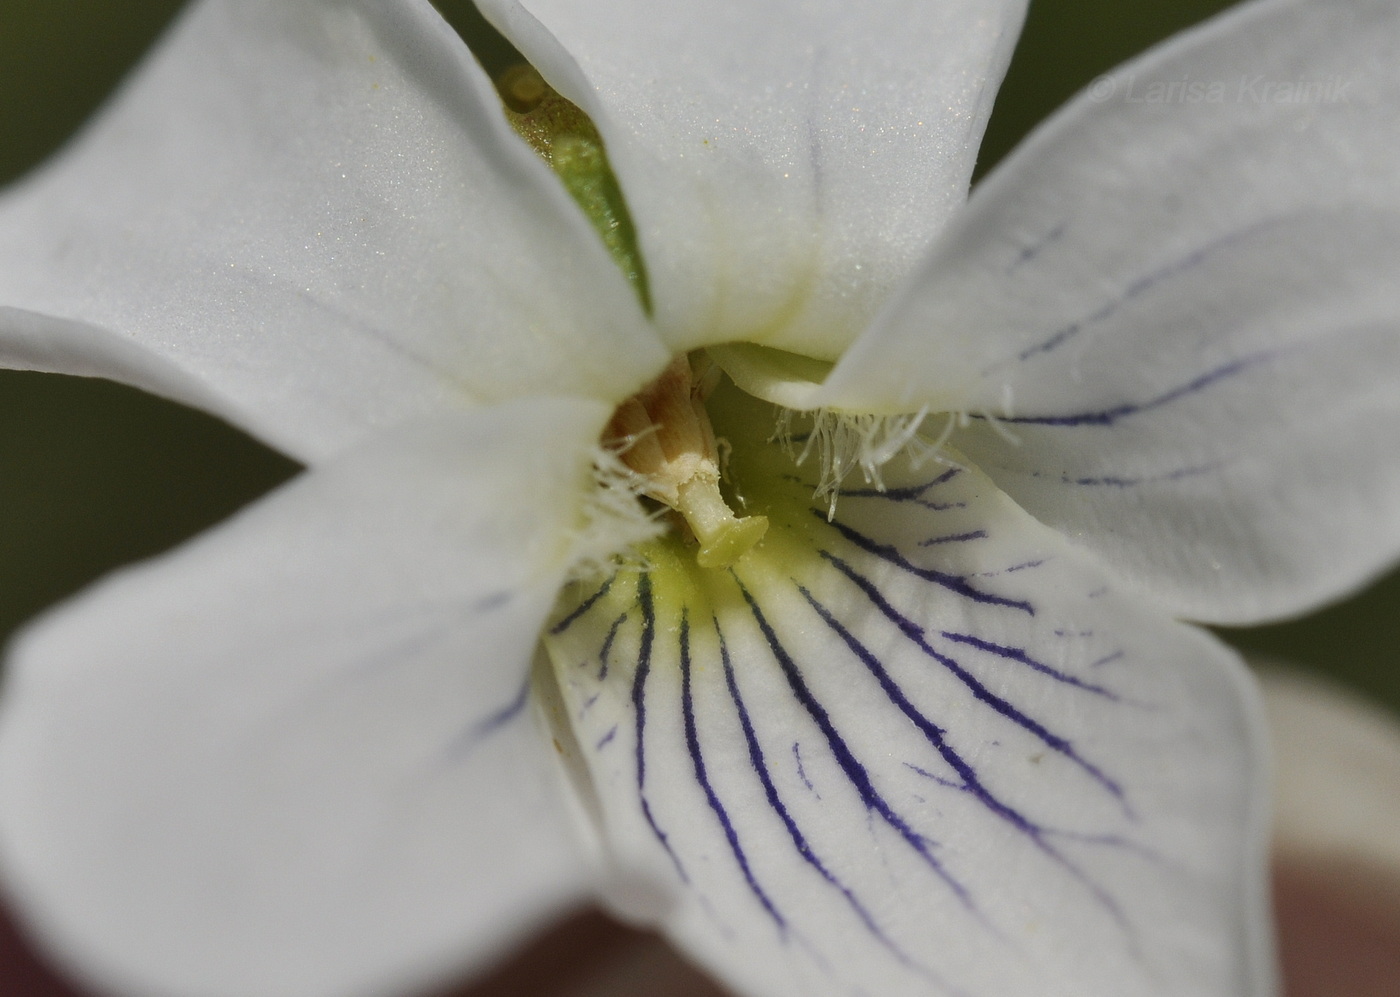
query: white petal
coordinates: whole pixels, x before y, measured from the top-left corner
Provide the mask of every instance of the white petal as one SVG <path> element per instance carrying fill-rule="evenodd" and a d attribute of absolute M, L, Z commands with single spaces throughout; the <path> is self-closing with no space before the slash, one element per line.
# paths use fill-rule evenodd
<path fill-rule="evenodd" d="M 754 340 L 830 360 L 840 354 L 965 198 L 977 147 L 1023 17 L 1024 0 L 947 0 L 910 4 L 900 0 L 662 3 L 647 0 L 586 4 L 563 0 L 487 0 L 479 5 L 557 87 L 595 118 L 628 201 L 646 260 L 657 322 L 673 349 L 734 340 Z"/>
<path fill-rule="evenodd" d="M 769 536 L 730 573 L 687 570 L 662 547 L 650 550 L 651 573 L 620 572 L 604 590 L 582 588 L 546 638 L 619 859 L 670 879 L 681 901 L 665 918 L 671 936 L 742 993 L 758 997 L 966 995 L 1271 995 L 1272 989 L 1264 862 L 1267 810 L 1258 709 L 1248 677 L 1230 652 L 1202 632 L 1153 614 L 1105 580 L 1099 568 L 970 470 L 890 468 L 889 491 L 850 490 L 832 523 L 784 457 L 729 423 L 735 486 L 771 523 Z"/>
<path fill-rule="evenodd" d="M 666 360 L 631 291 L 557 181 L 505 124 L 495 92 L 460 40 L 424 0 L 387 4 L 358 0 L 206 0 L 192 9 L 115 103 L 64 156 L 0 202 L 0 304 L 23 311 L 0 311 L 0 364 L 66 372 L 107 374 L 214 410 L 302 459 L 319 458 L 376 427 L 450 407 L 546 392 L 621 400 Z M 40 336 L 27 312 L 50 317 Z"/>
<path fill-rule="evenodd" d="M 468 964 L 497 957 L 518 935 L 583 896 L 589 876 L 561 801 L 555 756 L 527 701 L 526 688 L 539 628 L 558 591 L 593 439 L 609 413 L 605 405 L 559 401 L 502 406 L 414 425 L 309 473 L 176 554 L 116 576 L 31 629 L 15 649 L 0 716 L 0 851 L 7 882 L 44 941 L 95 985 L 146 997 L 312 997 L 400 993 Z"/>
<path fill-rule="evenodd" d="M 1102 555 L 1174 612 L 1201 619 L 1242 622 L 1299 611 L 1357 584 L 1391 560 L 1400 544 L 1400 255 L 1400 9 L 1391 0 L 1279 1 L 1249 5 L 1096 83 L 978 191 L 964 220 L 929 260 L 906 294 L 839 366 L 817 400 L 855 409 L 941 409 L 994 413 L 1006 426 L 983 421 L 954 441 L 1029 511 Z"/>

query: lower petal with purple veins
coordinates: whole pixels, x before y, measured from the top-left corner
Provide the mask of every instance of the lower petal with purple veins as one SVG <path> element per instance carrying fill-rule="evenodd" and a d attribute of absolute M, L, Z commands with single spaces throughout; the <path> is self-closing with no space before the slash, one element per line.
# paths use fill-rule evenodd
<path fill-rule="evenodd" d="M 1268 993 L 1272 972 L 1263 918 L 1263 804 L 1256 707 L 1234 656 L 1198 630 L 1163 618 L 1121 592 L 1095 562 L 1025 514 L 976 470 L 895 460 L 883 467 L 886 488 L 848 490 L 828 523 L 826 501 L 812 499 L 816 471 L 800 468 L 758 429 L 768 423 L 762 404 L 726 387 L 710 403 L 716 429 L 733 447 L 725 482 L 746 514 L 768 516 L 770 530 L 759 545 L 727 569 L 700 568 L 693 548 L 674 534 L 644 545 L 640 562 L 565 591 L 546 645 L 591 780 L 615 862 L 670 886 L 675 904 L 662 920 L 674 939 L 743 992 L 766 995 L 1083 993 Z"/>

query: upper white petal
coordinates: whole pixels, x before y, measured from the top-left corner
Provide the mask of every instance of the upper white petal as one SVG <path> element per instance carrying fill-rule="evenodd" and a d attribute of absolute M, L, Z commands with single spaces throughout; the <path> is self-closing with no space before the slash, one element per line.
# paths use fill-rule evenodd
<path fill-rule="evenodd" d="M 175 554 L 115 576 L 29 630 L 14 649 L 0 712 L 0 852 L 6 884 L 42 940 L 95 986 L 150 997 L 321 997 L 401 993 L 471 963 L 496 958 L 517 936 L 585 894 L 590 878 L 560 796 L 556 758 L 525 697 L 540 622 L 557 596 L 594 439 L 609 410 L 597 402 L 514 403 L 424 422 L 318 467 Z"/>
<path fill-rule="evenodd" d="M 62 157 L 0 201 L 0 307 L 0 354 L 0 364 L 65 372 L 102 373 L 212 409 L 302 459 L 315 459 L 356 440 L 369 429 L 449 407 L 542 392 L 582 394 L 615 401 L 635 390 L 666 358 L 632 293 L 559 183 L 505 124 L 493 88 L 458 37 L 425 1 L 205 0 L 192 8 L 115 102 Z"/>
<path fill-rule="evenodd" d="M 657 323 L 674 349 L 727 340 L 754 340 L 829 359 L 838 356 L 964 200 L 981 135 L 1023 18 L 1025 0 L 864 0 L 672 2 L 633 0 L 595 4 L 558 0 L 487 0 L 479 5 L 561 91 L 594 116 L 627 198 L 648 267 Z"/>
<path fill-rule="evenodd" d="M 966 213 L 893 306 L 842 361 L 814 400 L 860 410 L 938 409 L 992 413 L 955 442 L 1032 513 L 1097 551 L 1176 613 L 1211 620 L 1245 621 L 1298 611 L 1337 594 L 1384 566 L 1400 545 L 1400 238 L 1400 9 L 1390 0 L 1269 0 L 1246 6 L 1096 83 L 977 191 Z"/>
<path fill-rule="evenodd" d="M 758 997 L 1094 996 L 1265 997 L 1273 992 L 1265 866 L 1267 810 L 1261 719 L 1249 678 L 1231 653 L 1204 633 L 1156 614 L 972 470 L 887 464 L 887 490 L 850 489 L 828 525 L 827 510 L 754 418 L 765 406 L 750 402 L 740 418 L 716 423 L 735 445 L 729 467 L 750 511 L 769 516 L 769 536 L 729 572 L 696 570 L 686 551 L 650 549 L 651 574 L 623 571 L 604 587 L 581 587 L 546 639 L 619 862 L 669 882 L 678 903 L 659 913 L 615 897 L 632 916 L 651 916 L 738 992 Z"/>

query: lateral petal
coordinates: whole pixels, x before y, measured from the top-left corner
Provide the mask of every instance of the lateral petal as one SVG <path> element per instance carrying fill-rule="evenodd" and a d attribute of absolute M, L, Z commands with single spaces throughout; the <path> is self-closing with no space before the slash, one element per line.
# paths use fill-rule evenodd
<path fill-rule="evenodd" d="M 317 468 L 170 556 L 117 574 L 26 631 L 13 650 L 0 714 L 0 857 L 6 884 L 43 943 L 103 990 L 186 997 L 349 997 L 400 993 L 499 957 L 518 937 L 587 895 L 592 877 L 579 852 L 553 750 L 534 716 L 528 678 L 540 624 L 556 597 L 605 405 L 564 401 L 506 404 L 414 425 Z"/>
<path fill-rule="evenodd" d="M 888 465 L 887 490 L 849 489 L 828 524 L 826 503 L 810 501 L 813 475 L 794 476 L 785 456 L 763 446 L 751 414 L 715 427 L 735 444 L 730 469 L 749 511 L 769 516 L 769 536 L 730 571 L 702 571 L 676 542 L 646 548 L 650 571 L 631 569 L 573 592 L 545 638 L 619 863 L 671 882 L 680 899 L 669 911 L 614 897 L 625 914 L 662 921 L 671 937 L 737 990 L 758 997 L 881 995 L 1267 995 L 1273 993 L 1265 878 L 1267 785 L 1255 691 L 1235 656 L 1206 634 L 1153 613 L 972 469 Z"/>
<path fill-rule="evenodd" d="M 647 265 L 657 324 L 674 350 L 727 341 L 756 341 L 829 360 L 840 354 L 964 201 L 982 133 L 1024 15 L 1024 0 L 951 0 L 914 4 L 894 0 L 671 3 L 630 0 L 599 5 L 556 0 L 485 0 L 480 6 L 563 94 L 588 111 L 598 125 L 630 207 Z"/>
<path fill-rule="evenodd" d="M 205 0 L 193 6 L 117 99 L 67 152 L 0 201 L 0 363 L 17 367 L 111 376 L 212 409 L 302 460 L 319 459 L 375 429 L 419 415 L 533 393 L 581 394 L 617 402 L 646 381 L 667 359 L 633 295 L 566 193 L 505 124 L 494 89 L 450 27 L 422 0 L 385 4 L 359 0 Z"/>
<path fill-rule="evenodd" d="M 1247 622 L 1299 612 L 1360 583 L 1391 560 L 1400 546 L 1400 298 L 1394 276 L 1400 261 L 1400 64 L 1400 8 L 1386 0 L 1269 0 L 1244 6 L 1097 82 L 980 188 L 966 213 L 894 305 L 840 364 L 812 401 L 861 410 L 938 409 L 987 414 L 953 442 L 1030 512 L 1090 549 L 1176 614 L 1212 621 Z"/>

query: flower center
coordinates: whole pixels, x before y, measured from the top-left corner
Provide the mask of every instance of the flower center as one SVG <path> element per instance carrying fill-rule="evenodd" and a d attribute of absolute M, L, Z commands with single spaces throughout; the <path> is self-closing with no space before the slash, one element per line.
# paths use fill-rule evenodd
<path fill-rule="evenodd" d="M 721 492 L 721 462 L 706 403 L 723 370 L 745 392 L 789 409 L 805 409 L 802 399 L 831 372 L 831 363 L 748 343 L 733 343 L 674 359 L 655 381 L 619 406 L 601 438 L 604 453 L 599 455 L 600 483 L 608 483 L 611 471 L 622 470 L 622 476 L 604 489 L 610 501 L 598 503 L 603 512 L 619 512 L 612 500 L 636 493 L 668 506 L 680 533 L 698 542 L 697 564 L 704 568 L 730 567 L 763 539 L 769 526 L 765 516 L 737 517 Z M 622 191 L 608 164 L 601 136 L 587 113 L 552 89 L 533 66 L 518 63 L 496 77 L 496 84 L 508 123 L 552 170 L 595 229 L 648 312 L 651 305 L 642 257 Z M 851 471 L 859 466 L 868 484 L 881 488 L 879 466 L 913 442 L 927 412 L 892 419 L 822 411 L 811 413 L 812 424 L 799 451 L 792 447 L 791 412 L 781 421 L 778 434 L 798 464 L 815 455 L 823 468 L 815 491 L 828 500 L 828 516 L 834 516 L 837 492 Z"/>
<path fill-rule="evenodd" d="M 655 381 L 619 406 L 603 434 L 604 445 L 616 451 L 622 462 L 639 476 L 642 494 L 673 509 L 701 547 L 695 559 L 701 567 L 728 567 L 762 540 L 769 524 L 765 516 L 737 517 L 720 492 L 721 470 L 719 452 L 705 402 L 720 372 L 702 359 L 692 360 L 684 355 L 676 357 Z"/>
<path fill-rule="evenodd" d="M 698 543 L 697 565 L 707 568 L 729 567 L 762 540 L 768 525 L 764 516 L 737 518 L 720 491 L 720 459 L 705 400 L 720 375 L 716 367 L 710 377 L 697 377 L 690 358 L 679 356 L 653 382 L 618 407 L 602 438 L 603 448 L 627 467 L 629 484 L 640 494 L 663 504 L 676 513 L 677 525 Z M 591 223 L 649 311 L 649 297 L 641 254 L 620 187 L 612 173 L 596 126 L 581 109 L 553 90 L 533 67 L 522 63 L 508 69 L 495 79 L 505 115 L 513 128 L 552 169 Z M 696 362 L 711 370 L 708 359 Z"/>

